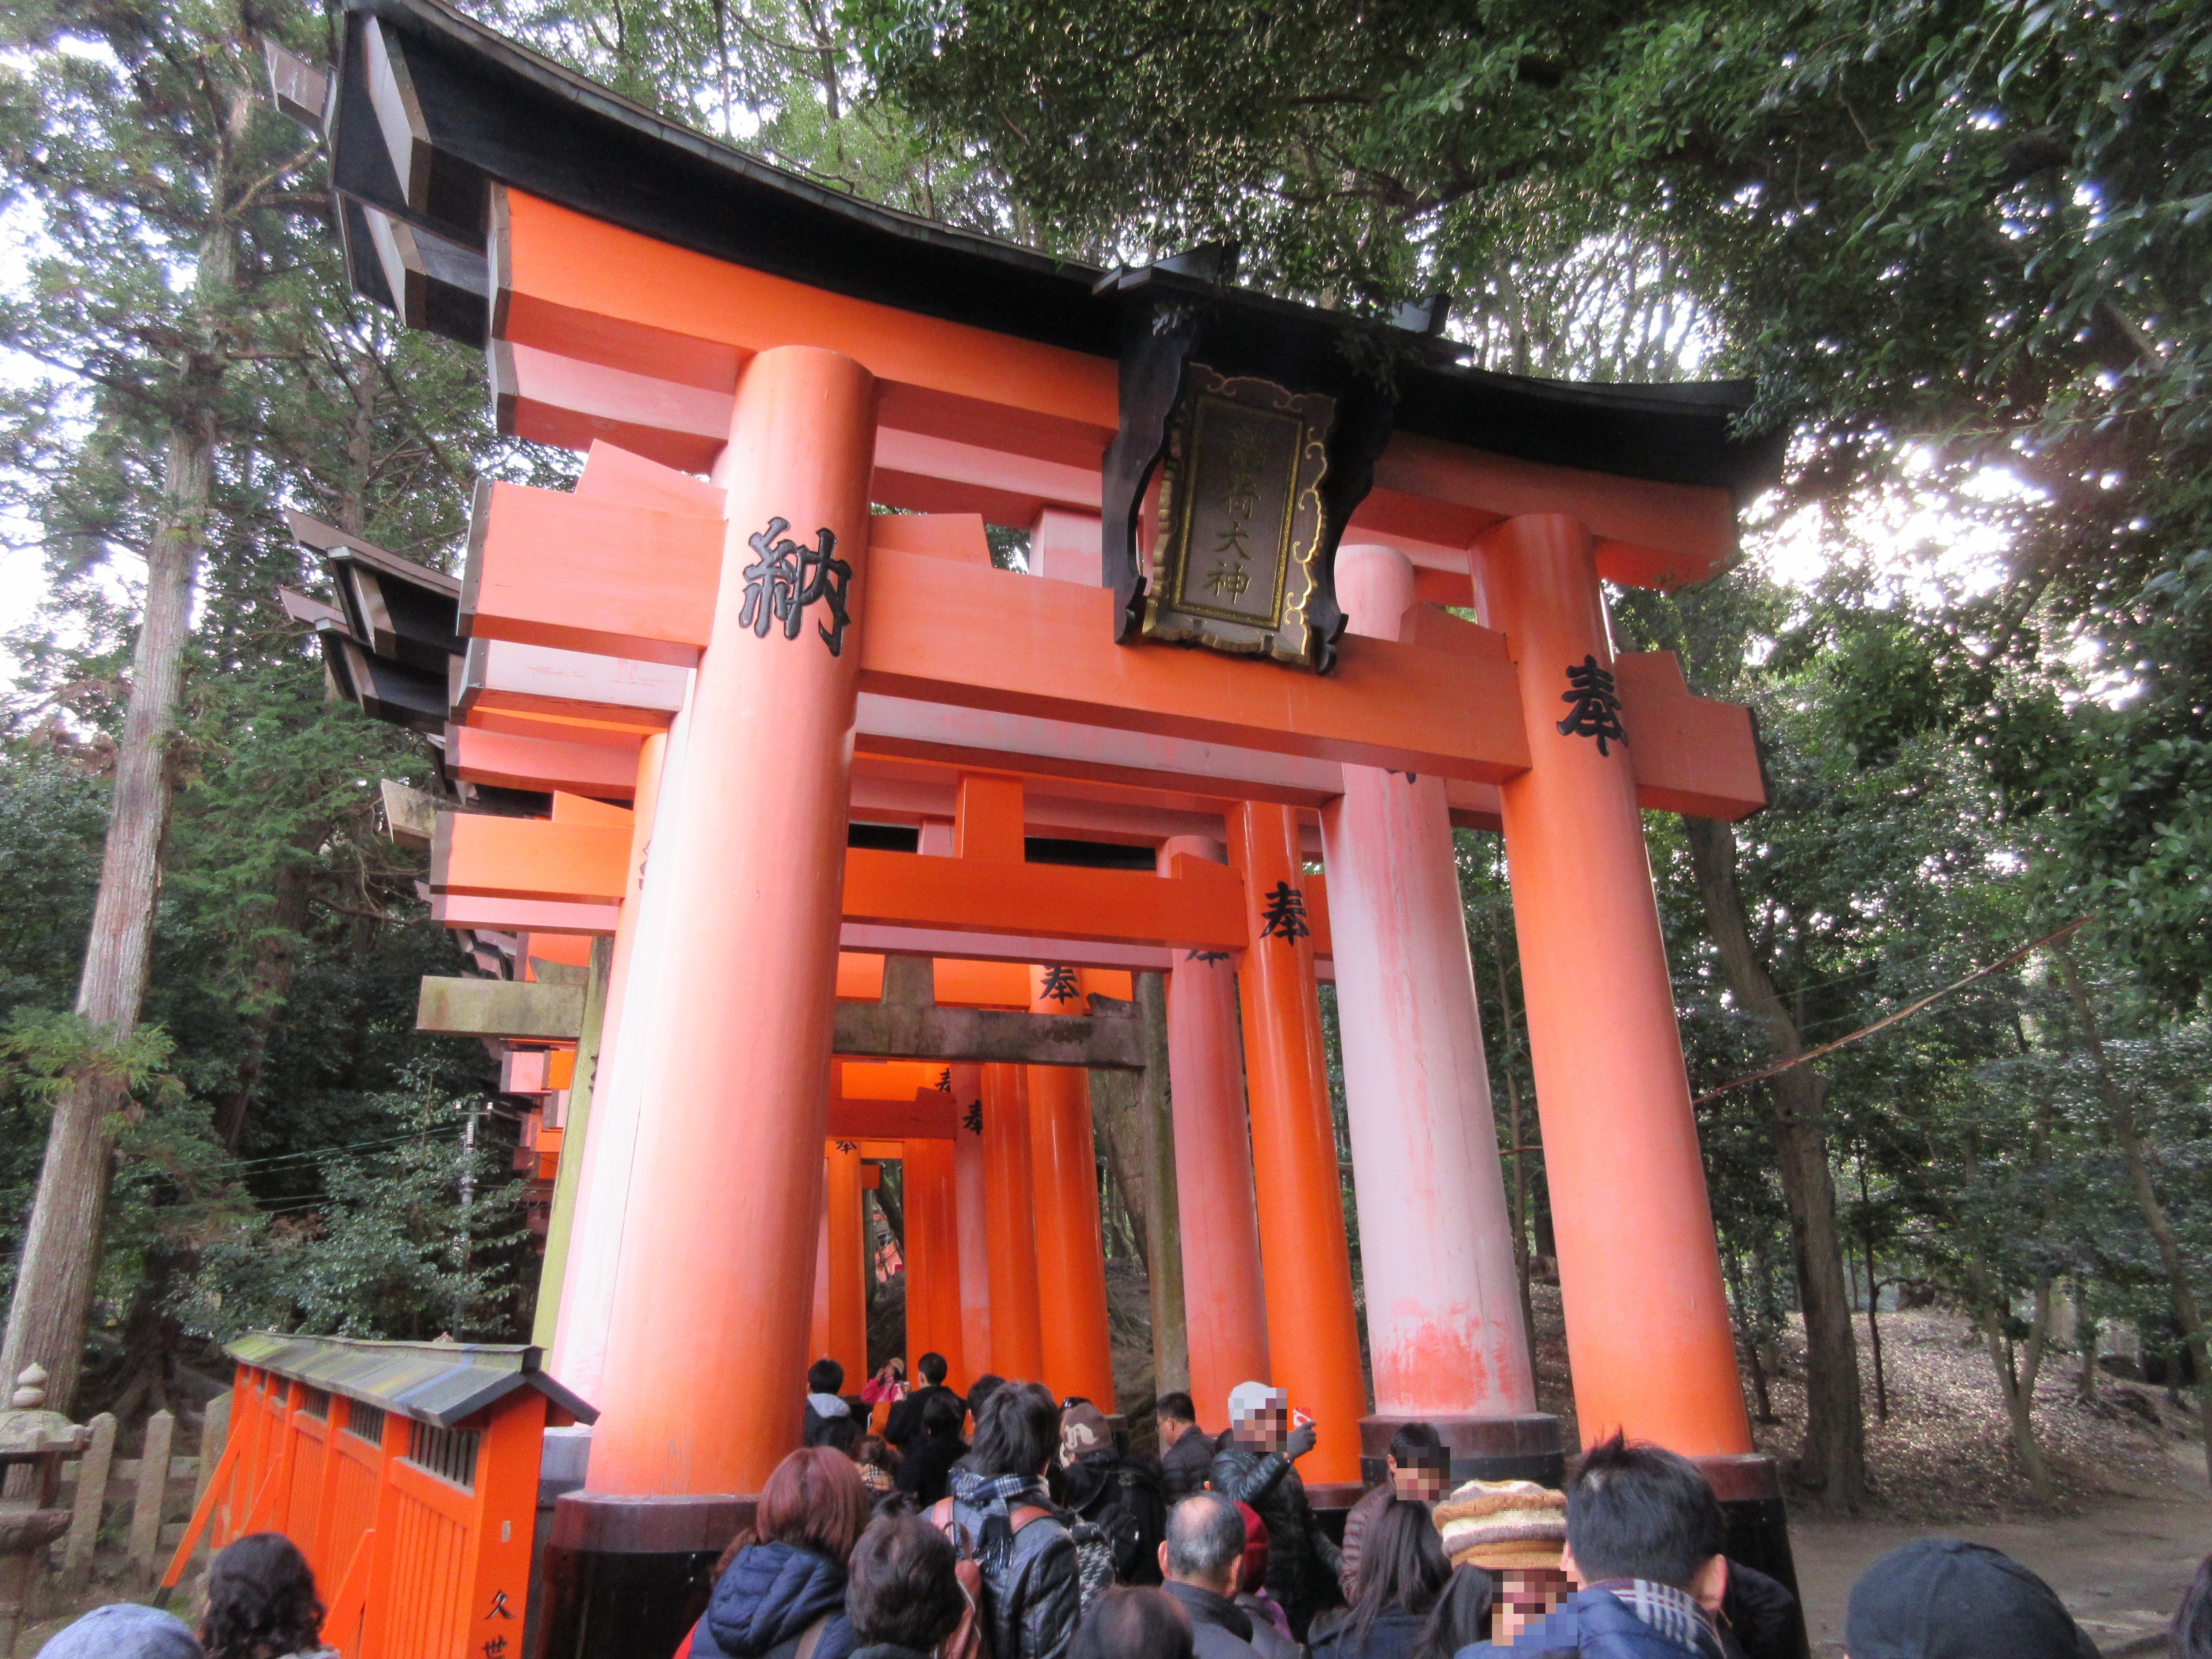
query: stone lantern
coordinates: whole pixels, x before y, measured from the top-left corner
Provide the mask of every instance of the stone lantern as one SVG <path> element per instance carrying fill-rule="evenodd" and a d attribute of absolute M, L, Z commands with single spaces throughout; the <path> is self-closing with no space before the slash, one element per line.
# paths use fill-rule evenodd
<path fill-rule="evenodd" d="M 42 1552 L 69 1527 L 71 1511 L 57 1504 L 63 1462 L 83 1453 L 90 1431 L 45 1407 L 48 1372 L 34 1364 L 20 1373 L 7 1410 L 0 1411 L 0 1659 L 9 1659 L 27 1608 L 33 1577 Z"/>

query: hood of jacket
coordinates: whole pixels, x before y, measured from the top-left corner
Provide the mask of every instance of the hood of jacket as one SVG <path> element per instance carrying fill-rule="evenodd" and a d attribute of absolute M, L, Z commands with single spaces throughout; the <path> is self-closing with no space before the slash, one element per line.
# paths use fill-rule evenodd
<path fill-rule="evenodd" d="M 739 1553 L 714 1588 L 707 1616 L 708 1627 L 716 1644 L 733 1659 L 756 1659 L 778 1644 L 797 1636 L 825 1614 L 842 1613 L 847 1577 L 843 1567 L 818 1553 L 780 1542 L 752 1544 Z"/>

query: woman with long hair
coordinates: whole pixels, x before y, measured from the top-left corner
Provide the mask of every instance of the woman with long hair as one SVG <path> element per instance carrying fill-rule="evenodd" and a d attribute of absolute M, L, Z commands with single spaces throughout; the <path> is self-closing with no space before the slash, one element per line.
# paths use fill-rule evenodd
<path fill-rule="evenodd" d="M 759 1498 L 754 1528 L 740 1534 L 687 1651 L 691 1659 L 848 1659 L 859 1644 L 845 1612 L 848 1562 L 871 1516 L 872 1498 L 854 1462 L 842 1452 L 819 1446 L 793 1452 L 772 1472 Z"/>
<path fill-rule="evenodd" d="M 1471 1564 L 1457 1567 L 1428 1619 L 1420 1638 L 1413 1650 L 1413 1659 L 1452 1659 L 1462 1648 L 1488 1640 L 1491 1607 L 1495 1594 L 1494 1582 L 1486 1569 Z"/>
<path fill-rule="evenodd" d="M 208 1603 L 198 1636 L 207 1659 L 289 1659 L 331 1655 L 319 1638 L 325 1609 L 319 1600 L 313 1571 L 297 1547 L 280 1533 L 260 1533 L 240 1538 L 217 1553 L 210 1565 L 207 1585 Z"/>
<path fill-rule="evenodd" d="M 1314 1659 L 1410 1659 L 1452 1574 L 1428 1506 L 1422 1502 L 1396 1498 L 1375 1514 L 1364 1542 L 1358 1600 L 1341 1619 L 1310 1637 Z"/>

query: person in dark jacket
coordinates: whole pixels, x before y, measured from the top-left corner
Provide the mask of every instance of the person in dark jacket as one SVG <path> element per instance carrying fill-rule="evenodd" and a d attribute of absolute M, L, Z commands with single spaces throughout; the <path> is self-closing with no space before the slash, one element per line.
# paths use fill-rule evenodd
<path fill-rule="evenodd" d="M 1162 1395 L 1156 1407 L 1156 1425 L 1161 1459 L 1164 1498 L 1170 1505 L 1206 1487 L 1215 1449 L 1213 1438 L 1197 1425 L 1194 1407 L 1189 1394 L 1178 1391 Z"/>
<path fill-rule="evenodd" d="M 1565 1571 L 1583 1588 L 1556 1611 L 1519 1631 L 1462 1650 L 1460 1659 L 1510 1652 L 1520 1659 L 1536 1654 L 1577 1654 L 1587 1659 L 1727 1659 L 1716 1620 L 1729 1565 L 1721 1550 L 1725 1528 L 1720 1506 L 1704 1475 L 1686 1458 L 1656 1447 L 1629 1444 L 1618 1434 L 1587 1452 L 1567 1494 Z"/>
<path fill-rule="evenodd" d="M 823 1430 L 831 1422 L 850 1421 L 851 1406 L 840 1395 L 845 1375 L 841 1363 L 825 1357 L 814 1362 L 809 1368 L 801 1444 L 810 1447 L 823 1444 Z M 858 1429 L 854 1425 L 854 1437 L 857 1439 Z"/>
<path fill-rule="evenodd" d="M 949 1365 L 943 1355 L 932 1352 L 919 1356 L 915 1365 L 922 1383 L 894 1403 L 886 1419 L 883 1437 L 903 1455 L 911 1443 L 928 1431 L 922 1419 L 928 1401 L 934 1397 L 946 1399 L 957 1409 L 957 1416 L 964 1420 L 966 1404 L 945 1382 Z"/>
<path fill-rule="evenodd" d="M 951 1469 L 970 1449 L 959 1432 L 965 1415 L 957 1398 L 946 1391 L 925 1403 L 920 1431 L 909 1443 L 900 1460 L 896 1475 L 898 1490 L 912 1494 L 917 1506 L 926 1509 L 948 1496 Z"/>
<path fill-rule="evenodd" d="M 1188 1618 L 1178 1604 L 1159 1589 L 1152 1587 L 1116 1587 L 1105 1592 L 1085 1614 L 1070 1647 L 1070 1659 L 1194 1659 L 1194 1633 Z"/>
<path fill-rule="evenodd" d="M 1403 1423 L 1394 1433 L 1385 1459 L 1385 1479 L 1362 1496 L 1346 1514 L 1342 1537 L 1340 1583 L 1347 1604 L 1356 1604 L 1359 1596 L 1359 1565 L 1366 1532 L 1376 1516 L 1390 1503 L 1401 1498 L 1422 1503 L 1431 1510 L 1443 1498 L 1449 1483 L 1449 1455 L 1435 1428 L 1426 1422 Z"/>
<path fill-rule="evenodd" d="M 848 1559 L 870 1518 L 871 1498 L 852 1460 L 830 1448 L 817 1447 L 794 1451 L 777 1466 L 762 1491 L 751 1533 L 740 1535 L 734 1554 L 716 1583 L 706 1613 L 687 1651 L 690 1659 L 846 1659 L 859 1645 L 845 1611 Z"/>
<path fill-rule="evenodd" d="M 1249 1381 L 1232 1390 L 1230 1401 L 1231 1430 L 1217 1451 L 1210 1474 L 1212 1488 L 1235 1502 L 1250 1504 L 1266 1523 L 1271 1546 L 1267 1589 L 1285 1609 L 1294 1638 L 1303 1639 L 1312 1613 L 1329 1603 L 1341 1564 L 1340 1552 L 1316 1522 L 1293 1463 L 1313 1448 L 1318 1437 L 1310 1423 L 1291 1430 L 1286 1395 L 1265 1383 Z"/>
<path fill-rule="evenodd" d="M 1724 1646 L 1729 1649 L 1729 1659 L 1798 1659 L 1806 1651 L 1802 1615 L 1796 1596 L 1781 1582 L 1731 1559 L 1718 1620 Z"/>
<path fill-rule="evenodd" d="M 1045 1487 L 1045 1472 L 1059 1449 L 1060 1408 L 1054 1396 L 1037 1383 L 1010 1380 L 992 1392 L 980 1410 L 972 1450 L 951 1471 L 951 1499 L 932 1513 L 932 1519 L 955 1530 L 955 1540 L 973 1553 L 981 1568 L 994 1659 L 1063 1659 L 1083 1609 L 1077 1547 Z"/>
<path fill-rule="evenodd" d="M 1063 1505 L 1072 1515 L 1097 1527 L 1113 1552 L 1114 1581 L 1122 1584 L 1148 1584 L 1158 1583 L 1158 1552 L 1164 1535 L 1167 1506 L 1157 1464 L 1148 1459 L 1123 1456 L 1116 1450 L 1107 1419 L 1093 1403 L 1082 1401 L 1062 1408 L 1060 1459 L 1053 1478 Z"/>
<path fill-rule="evenodd" d="M 1234 1601 L 1245 1541 L 1245 1524 L 1239 1508 L 1216 1494 L 1201 1492 L 1181 1500 L 1170 1513 L 1165 1538 L 1157 1551 L 1166 1591 L 1182 1607 L 1193 1626 L 1196 1659 L 1257 1659 L 1252 1620 Z"/>
<path fill-rule="evenodd" d="M 1313 1659 L 1407 1659 L 1421 1639 L 1452 1573 L 1426 1504 L 1416 1499 L 1393 1498 L 1370 1522 L 1359 1599 L 1324 1628 L 1317 1624 L 1312 1640 Z"/>
<path fill-rule="evenodd" d="M 949 1538 L 917 1515 L 885 1515 L 872 1522 L 854 1548 L 850 1559 L 846 1607 L 854 1637 L 860 1644 L 853 1659 L 931 1659 L 938 1646 L 957 1628 L 968 1601 L 956 1575 L 957 1556 Z"/>
<path fill-rule="evenodd" d="M 2097 1650 L 2046 1583 L 2024 1565 L 1990 1547 L 1942 1537 L 1916 1540 L 1876 1559 L 1853 1585 L 1847 1603 L 1844 1643 L 1852 1659 L 1973 1659 L 2001 1654 L 2006 1659 L 2096 1659 Z"/>

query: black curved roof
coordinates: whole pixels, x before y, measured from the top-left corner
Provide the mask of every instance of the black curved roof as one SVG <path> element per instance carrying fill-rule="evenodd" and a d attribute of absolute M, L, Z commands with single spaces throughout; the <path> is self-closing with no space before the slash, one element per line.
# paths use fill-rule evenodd
<path fill-rule="evenodd" d="M 1119 357 L 1126 307 L 1152 303 L 1161 286 L 1188 289 L 1212 307 L 1212 326 L 1291 364 L 1334 356 L 1346 330 L 1365 329 L 1393 337 L 1407 348 L 1397 376 L 1397 428 L 1504 455 L 1665 482 L 1728 488 L 1741 499 L 1778 477 L 1786 433 L 1738 437 L 1730 430 L 1753 390 L 1747 381 L 1647 386 L 1559 382 L 1489 374 L 1449 361 L 1450 343 L 1156 267 L 1116 283 L 1097 269 L 864 202 L 671 122 L 431 0 L 345 0 L 343 57 L 326 132 L 349 241 L 358 246 L 362 222 L 342 198 L 368 203 L 480 258 L 486 238 L 488 183 L 495 180 L 667 243 L 837 293 L 1097 356 Z M 374 18 L 398 47 L 429 155 L 410 204 L 398 177 L 370 95 L 366 31 Z M 356 288 L 380 303 L 394 302 L 374 260 L 355 257 Z"/>

